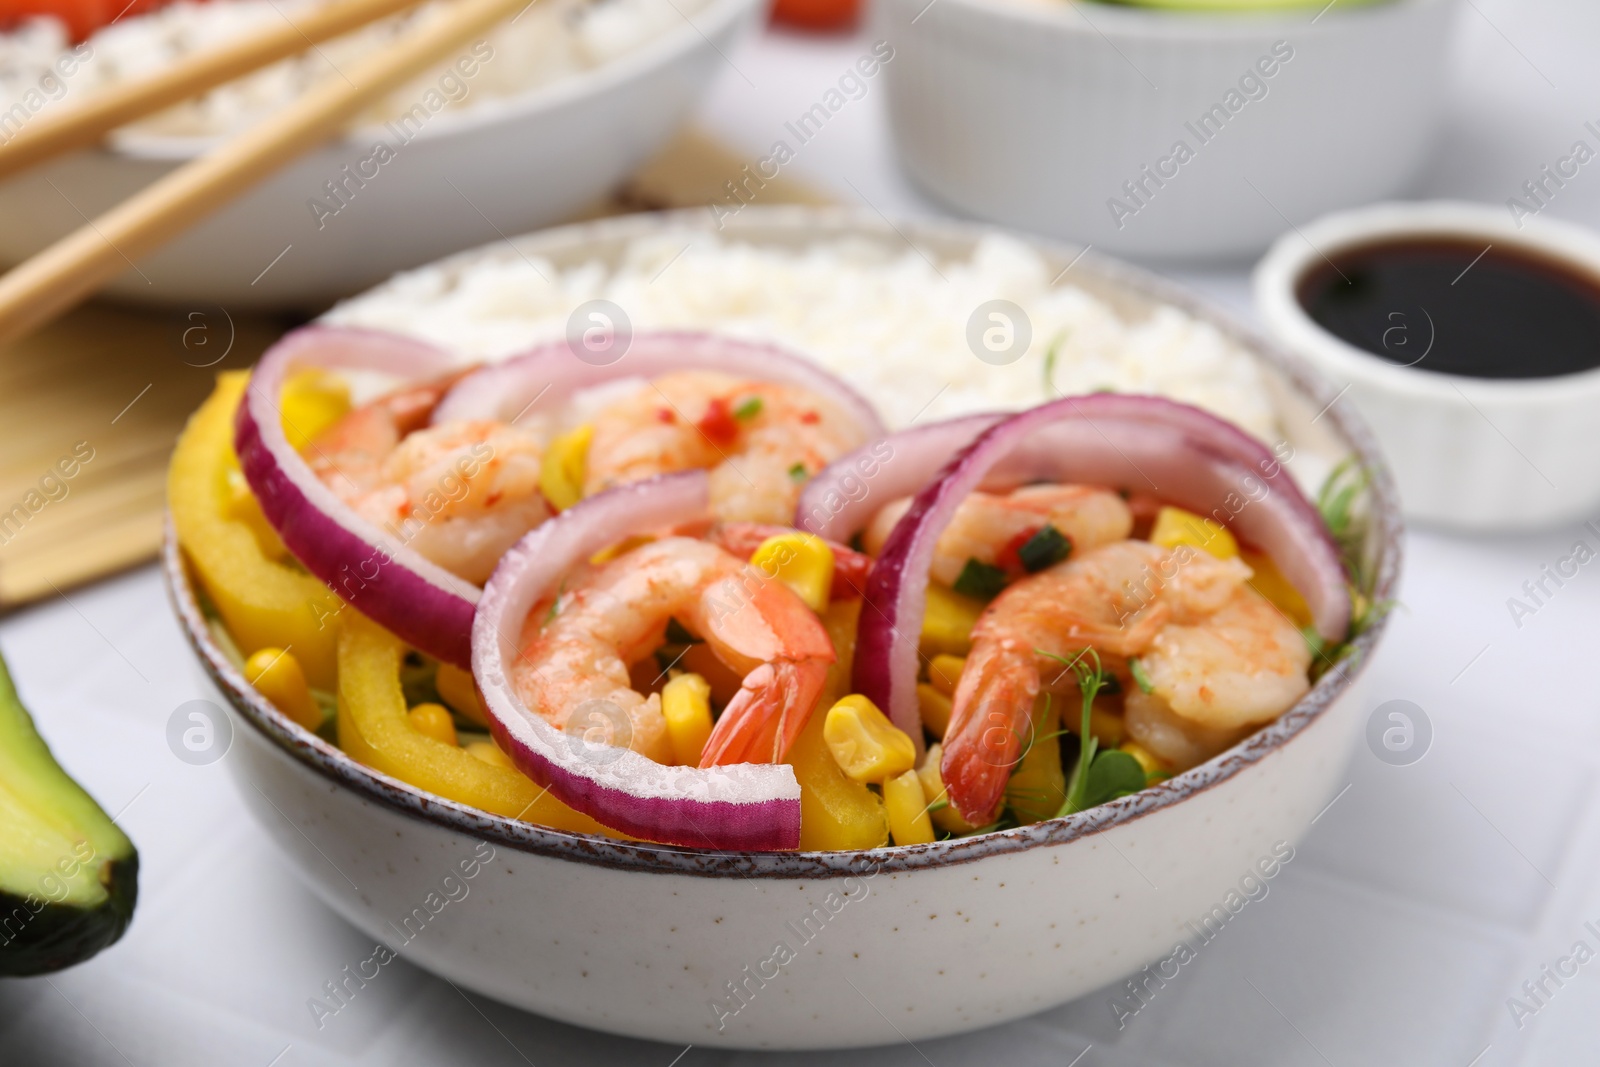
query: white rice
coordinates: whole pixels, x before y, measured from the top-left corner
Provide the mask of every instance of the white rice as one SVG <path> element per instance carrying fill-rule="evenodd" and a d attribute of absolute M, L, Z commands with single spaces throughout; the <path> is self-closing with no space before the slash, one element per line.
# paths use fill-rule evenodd
<path fill-rule="evenodd" d="M 190 54 L 271 27 L 319 5 L 324 0 L 181 0 L 148 14 L 125 18 L 98 31 L 86 41 L 89 56 L 64 80 L 52 68 L 70 45 L 62 23 L 50 18 L 36 18 L 0 36 L 0 112 L 27 99 L 30 111 L 101 88 L 157 71 Z M 542 0 L 486 38 L 494 53 L 470 78 L 457 78 L 463 87 L 448 106 L 465 107 L 482 100 L 508 97 L 600 66 L 674 30 L 687 29 L 685 17 L 705 6 L 706 0 Z M 440 12 L 436 2 L 332 40 L 127 127 L 129 133 L 204 137 L 224 135 L 246 128 L 325 79 L 335 78 L 417 22 Z M 410 109 L 428 89 L 437 87 L 448 63 L 403 87 L 362 117 L 365 123 L 382 123 Z"/>
<path fill-rule="evenodd" d="M 583 302 L 601 297 L 623 308 L 635 330 L 670 327 L 711 328 L 741 336 L 774 341 L 809 355 L 870 397 L 892 427 L 976 411 L 1032 406 L 1054 396 L 1104 389 L 1161 394 L 1208 409 L 1268 441 L 1278 436 L 1271 400 L 1255 359 L 1209 324 L 1167 306 L 1140 322 L 1127 322 L 1099 299 L 1067 283 L 1051 286 L 1052 274 L 1038 253 L 1012 237 L 985 236 L 969 260 L 933 265 L 916 252 L 890 253 L 865 242 L 823 242 L 799 252 L 727 242 L 703 233 L 668 233 L 634 242 L 615 271 L 594 263 L 561 271 L 541 258 L 524 259 L 503 248 L 451 272 L 430 266 L 399 275 L 381 288 L 335 307 L 327 321 L 408 332 L 475 359 L 500 359 L 535 342 L 564 336 L 569 316 Z M 968 320 L 979 305 L 998 297 L 1022 306 L 1032 325 L 1032 343 L 1018 361 L 1000 367 L 978 359 L 967 343 Z M 1046 351 L 1058 337 L 1061 342 L 1047 383 Z"/>

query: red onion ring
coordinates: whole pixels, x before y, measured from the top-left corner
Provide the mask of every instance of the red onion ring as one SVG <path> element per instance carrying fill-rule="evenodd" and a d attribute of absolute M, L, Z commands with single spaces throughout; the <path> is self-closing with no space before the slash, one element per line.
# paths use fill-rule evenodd
<path fill-rule="evenodd" d="M 772 345 L 706 333 L 666 331 L 634 334 L 624 353 L 613 362 L 601 365 L 581 359 L 566 340 L 549 342 L 464 377 L 435 408 L 434 423 L 473 419 L 505 422 L 517 420 L 526 413 L 546 411 L 566 401 L 574 393 L 602 383 L 627 378 L 652 378 L 684 369 L 715 371 L 798 387 L 837 406 L 857 423 L 866 437 L 881 437 L 886 431 L 873 407 L 866 399 L 811 360 Z"/>
<path fill-rule="evenodd" d="M 974 490 L 1001 482 L 1017 485 L 1034 480 L 1068 481 L 1149 491 L 1206 516 L 1223 506 L 1227 524 L 1265 552 L 1307 601 L 1319 633 L 1330 641 L 1342 640 L 1349 626 L 1350 604 L 1340 555 L 1318 513 L 1274 455 L 1251 437 L 1201 410 L 1158 397 L 1096 394 L 1053 401 L 991 425 L 932 476 L 890 535 L 869 576 L 857 640 L 853 685 L 916 739 L 921 733 L 915 690 L 919 639 L 926 602 L 927 577 L 937 540 L 963 500 Z M 968 431 L 950 428 L 947 443 Z M 937 453 L 931 446 L 921 450 L 925 457 Z M 910 477 L 910 465 L 895 478 Z"/>
<path fill-rule="evenodd" d="M 709 504 L 708 476 L 701 470 L 658 477 L 596 494 L 535 528 L 503 557 L 480 598 L 472 629 L 472 670 L 494 736 L 519 769 L 569 806 L 627 834 L 668 844 L 734 850 L 791 850 L 799 848 L 800 788 L 792 768 L 784 764 L 739 764 L 702 769 L 658 764 L 629 749 L 604 749 L 605 759 L 585 758 L 572 738 L 526 706 L 515 693 L 509 667 L 520 653 L 520 639 L 527 616 L 571 568 L 630 533 L 669 527 L 705 517 Z"/>
<path fill-rule="evenodd" d="M 885 502 L 911 496 L 922 490 L 951 456 L 969 444 L 981 432 L 1008 417 L 1008 413 L 987 413 L 960 417 L 912 428 L 874 440 L 821 469 L 803 488 L 797 504 L 795 526 L 828 540 L 846 543 L 866 526 Z"/>
<path fill-rule="evenodd" d="M 479 590 L 403 544 L 351 509 L 320 481 L 284 435 L 280 397 L 285 380 L 295 370 L 308 367 L 376 371 L 408 380 L 437 377 L 460 365 L 452 354 L 416 340 L 378 331 L 313 326 L 291 332 L 262 356 L 253 373 L 248 392 L 237 413 L 235 446 L 242 469 L 266 517 L 295 558 L 354 607 L 420 651 L 464 669 L 469 665 L 471 621 Z"/>

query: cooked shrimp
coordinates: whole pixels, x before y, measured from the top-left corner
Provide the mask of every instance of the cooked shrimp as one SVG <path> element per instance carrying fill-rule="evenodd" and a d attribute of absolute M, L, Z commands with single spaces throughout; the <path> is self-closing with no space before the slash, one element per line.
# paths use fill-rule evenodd
<path fill-rule="evenodd" d="M 539 489 L 542 449 L 536 438 L 510 424 L 474 421 L 425 426 L 427 418 L 451 381 L 402 389 L 354 410 L 308 447 L 306 458 L 314 473 L 346 504 L 424 556 L 462 578 L 479 584 L 486 580 L 503 553 L 519 538 L 552 514 Z"/>
<path fill-rule="evenodd" d="M 1309 691 L 1310 648 L 1292 620 L 1253 589 L 1240 585 L 1219 609 L 1192 625 L 1170 624 L 1161 630 L 1139 660 L 1156 696 L 1160 696 L 1181 720 L 1206 729 L 1228 731 L 1273 721 Z"/>
<path fill-rule="evenodd" d="M 723 520 L 786 524 L 792 522 L 801 484 L 827 464 L 864 442 L 862 434 L 844 414 L 813 394 L 792 386 L 748 380 L 708 371 L 683 371 L 658 378 L 636 392 L 604 408 L 593 421 L 593 436 L 588 452 L 584 495 L 658 474 L 698 468 L 709 470 L 712 513 Z"/>
<path fill-rule="evenodd" d="M 1066 536 L 1076 553 L 1128 538 L 1134 521 L 1128 507 L 1117 493 L 1097 487 L 1072 485 L 1026 485 L 1006 494 L 974 492 L 963 501 L 938 540 L 929 576 L 947 587 L 954 584 L 969 560 L 992 565 L 1005 563 L 1008 551 L 1012 553 L 1047 524 Z M 876 555 L 911 502 L 907 499 L 890 503 L 876 514 L 862 537 L 869 554 Z"/>
<path fill-rule="evenodd" d="M 704 750 L 701 766 L 748 762 L 777 762 L 800 733 L 820 696 L 835 653 L 822 623 L 794 593 L 712 543 L 672 536 L 638 547 L 578 577 L 549 610 L 535 609 L 522 634 L 522 653 L 511 670 L 518 694 L 549 721 L 562 729 L 575 711 L 599 709 L 613 724 L 617 742 L 663 763 L 671 756 L 659 694 L 642 695 L 630 686 L 629 667 L 662 644 L 669 619 L 675 619 L 705 640 L 717 658 L 743 677 L 742 687 L 724 709 Z"/>
<path fill-rule="evenodd" d="M 1133 687 L 1125 693 L 1123 708 L 1127 734 L 1174 771 L 1181 771 L 1202 763 L 1235 744 L 1251 731 L 1247 728 L 1228 730 L 1210 729 L 1177 716 L 1162 696 Z"/>
<path fill-rule="evenodd" d="M 1220 560 L 1182 545 L 1172 551 L 1137 540 L 1102 546 L 1010 586 L 989 605 L 973 629 L 973 646 L 959 680 L 944 744 L 943 775 L 959 812 L 976 825 L 992 820 L 1027 731 L 1042 677 L 1057 678 L 1064 668 L 1054 657 L 1069 659 L 1093 648 L 1108 668 L 1127 681 L 1127 659 L 1137 655 L 1159 698 L 1180 722 L 1202 728 L 1192 740 L 1205 748 L 1204 731 L 1228 730 L 1277 717 L 1305 692 L 1309 652 L 1295 627 L 1246 584 L 1250 569 L 1237 560 Z"/>

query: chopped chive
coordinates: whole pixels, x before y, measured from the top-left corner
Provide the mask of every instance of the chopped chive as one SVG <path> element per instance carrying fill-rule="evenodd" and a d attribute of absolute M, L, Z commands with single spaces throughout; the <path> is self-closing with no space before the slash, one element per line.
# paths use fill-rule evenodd
<path fill-rule="evenodd" d="M 1114 675 L 1107 674 L 1103 680 L 1100 692 L 1110 695 L 1118 694 L 1122 692 L 1122 687 L 1119 679 Z"/>
<path fill-rule="evenodd" d="M 1036 573 L 1064 560 L 1069 556 L 1073 546 L 1070 539 L 1051 524 L 1047 524 L 1042 527 L 1017 550 L 1017 556 L 1023 567 L 1029 573 Z"/>
<path fill-rule="evenodd" d="M 746 399 L 733 409 L 732 413 L 735 419 L 742 421 L 746 421 L 757 416 L 763 410 L 763 399 L 758 396 L 753 396 Z"/>
<path fill-rule="evenodd" d="M 699 643 L 701 639 L 696 637 L 674 617 L 669 617 L 665 633 L 666 643 L 681 645 Z"/>
<path fill-rule="evenodd" d="M 1130 672 L 1135 682 L 1144 693 L 1148 694 L 1153 692 L 1153 686 L 1138 658 L 1130 658 L 1128 661 Z"/>
<path fill-rule="evenodd" d="M 848 542 L 850 548 L 859 553 L 865 554 L 864 538 L 863 531 L 858 531 L 852 534 Z"/>
<path fill-rule="evenodd" d="M 1006 587 L 1006 573 L 999 567 L 981 562 L 974 558 L 969 558 L 952 587 L 954 591 L 963 595 L 984 600 L 991 600 Z"/>
<path fill-rule="evenodd" d="M 791 479 L 798 483 L 803 483 L 809 478 L 809 473 L 804 464 L 797 462 L 788 469 L 788 474 Z"/>
<path fill-rule="evenodd" d="M 549 611 L 545 619 L 545 625 L 547 625 L 559 615 L 561 598 L 564 594 L 565 581 L 563 580 L 558 588 L 556 596 L 552 601 Z"/>

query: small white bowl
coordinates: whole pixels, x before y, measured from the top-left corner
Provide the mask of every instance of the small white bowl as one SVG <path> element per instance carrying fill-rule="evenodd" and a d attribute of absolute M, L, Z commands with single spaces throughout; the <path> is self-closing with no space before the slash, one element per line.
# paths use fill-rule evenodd
<path fill-rule="evenodd" d="M 1456 0 L 1391 0 L 1366 6 L 1260 14 L 1175 12 L 1064 0 L 878 0 L 871 6 L 875 33 L 892 43 L 896 52 L 886 71 L 891 126 L 902 164 L 912 179 L 939 200 L 978 218 L 1080 241 L 1116 254 L 1165 259 L 1237 257 L 1259 253 L 1291 221 L 1399 194 L 1414 180 L 1430 153 L 1442 108 L 1446 52 Z M 1225 124 L 1214 118 L 1203 143 L 1195 131 L 1213 105 L 1224 106 Z M 1179 163 L 1173 150 L 1181 139 L 1194 155 Z M 1145 189 L 1130 197 L 1127 182 Z"/>
<path fill-rule="evenodd" d="M 1125 977 L 1197 937 L 1186 924 L 1206 922 L 1260 888 L 1261 868 L 1296 842 L 1333 795 L 1367 709 L 1362 673 L 1384 629 L 1381 622 L 1359 637 L 1351 670 L 1330 672 L 1286 715 L 1219 757 L 1155 787 L 1080 814 L 977 837 L 863 852 L 736 853 L 629 844 L 539 828 L 443 800 L 368 768 L 290 721 L 249 686 L 212 640 L 170 531 L 163 562 L 174 605 L 205 673 L 238 717 L 228 762 L 247 804 L 308 886 L 335 911 L 409 960 L 469 989 L 575 1025 L 700 1047 L 801 1049 L 898 1043 L 971 1030 L 1043 1010 Z M 1402 533 L 1391 481 L 1360 419 L 1343 408 L 1311 421 L 1333 392 L 1292 357 L 1152 276 L 1090 256 L 1075 268 L 1073 281 L 1135 319 L 1169 303 L 1212 324 L 1261 359 L 1287 440 L 1298 450 L 1335 458 L 1352 453 L 1374 471 L 1367 538 L 1380 601 L 1396 595 Z M 984 230 L 946 224 L 900 223 L 843 211 L 747 208 L 720 230 L 727 239 L 794 249 L 848 238 L 899 253 L 908 239 L 932 256 L 968 258 Z M 630 242 L 668 230 L 713 229 L 708 212 L 608 220 L 515 239 L 516 252 L 557 264 L 614 263 Z M 507 251 L 503 245 L 463 253 L 440 265 L 448 277 Z M 1077 261 L 1078 249 L 1040 245 L 1055 270 Z M 438 888 L 446 874 L 455 877 L 448 906 Z M 469 881 L 453 873 L 464 860 L 475 873 Z M 433 893 L 439 918 L 420 910 Z"/>
<path fill-rule="evenodd" d="M 1254 277 L 1256 305 L 1269 331 L 1286 347 L 1312 361 L 1371 423 L 1394 471 L 1408 517 L 1467 529 L 1506 530 L 1543 527 L 1584 516 L 1600 503 L 1600 464 L 1595 461 L 1596 426 L 1600 424 L 1600 369 L 1543 379 L 1490 380 L 1401 367 L 1334 337 L 1311 319 L 1300 303 L 1297 291 L 1306 274 L 1338 260 L 1342 251 L 1388 239 L 1419 236 L 1453 237 L 1503 248 L 1515 247 L 1568 264 L 1600 281 L 1600 235 L 1586 228 L 1537 216 L 1515 223 L 1504 207 L 1459 202 L 1387 203 L 1329 216 L 1282 236 L 1257 266 Z"/>
<path fill-rule="evenodd" d="M 106 291 L 122 299 L 196 307 L 317 309 L 405 269 L 501 236 L 566 221 L 602 197 L 660 148 L 679 126 L 722 65 L 734 35 L 757 16 L 760 0 L 711 0 L 673 31 L 600 67 L 503 99 L 481 101 L 468 109 L 441 112 L 359 189 L 336 215 L 318 219 L 308 205 L 313 198 L 328 199 L 324 184 L 370 157 L 375 142 L 397 143 L 396 135 L 381 125 L 352 131 L 295 161 L 111 282 Z M 142 135 L 68 156 L 0 183 L 0 264 L 14 265 L 213 146 L 214 139 Z"/>

